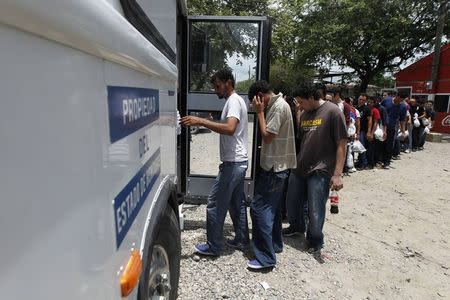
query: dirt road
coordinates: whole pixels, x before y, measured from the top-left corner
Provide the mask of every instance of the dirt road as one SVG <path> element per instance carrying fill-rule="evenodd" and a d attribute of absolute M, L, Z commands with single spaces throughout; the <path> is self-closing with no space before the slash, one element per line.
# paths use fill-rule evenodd
<path fill-rule="evenodd" d="M 186 211 L 185 231 L 181 234 L 183 242 L 179 299 L 214 299 L 218 298 L 245 299 L 450 299 L 450 143 L 441 144 L 427 143 L 424 151 L 401 155 L 401 160 L 395 162 L 392 170 L 374 170 L 358 172 L 344 179 L 345 188 L 340 194 L 340 213 L 336 215 L 327 214 L 325 229 L 325 264 L 320 264 L 304 250 L 304 243 L 298 238 L 285 238 L 285 250 L 277 256 L 278 264 L 273 271 L 266 273 L 253 273 L 246 269 L 247 258 L 240 252 L 226 248 L 223 256 L 213 260 L 195 257 L 192 250 L 196 243 L 205 241 L 205 206 L 193 207 Z M 225 233 L 229 237 L 232 232 L 231 223 L 228 218 Z M 270 288 L 264 289 L 261 282 L 266 282 Z"/>

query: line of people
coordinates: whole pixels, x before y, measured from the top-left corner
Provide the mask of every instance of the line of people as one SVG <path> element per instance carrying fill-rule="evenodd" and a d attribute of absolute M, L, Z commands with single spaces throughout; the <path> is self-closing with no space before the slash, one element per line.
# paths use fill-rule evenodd
<path fill-rule="evenodd" d="M 344 114 L 349 136 L 346 161 L 344 173 L 375 168 L 389 169 L 392 161 L 400 159 L 401 152 L 409 153 L 415 151 L 423 150 L 427 135 L 430 131 L 434 121 L 434 112 L 432 108 L 432 102 L 418 101 L 414 98 L 410 99 L 405 93 L 387 92 L 383 93 L 382 97 L 369 97 L 364 94 L 359 95 L 356 105 L 350 98 L 342 99 L 340 91 L 336 90 L 331 93 L 327 93 L 327 98 L 336 103 Z M 357 163 L 353 162 L 357 155 Z"/>
<path fill-rule="evenodd" d="M 234 239 L 225 241 L 228 246 L 243 251 L 252 250 L 253 258 L 246 263 L 250 270 L 273 268 L 276 263 L 276 254 L 283 251 L 282 233 L 286 236 L 298 235 L 304 237 L 308 243 L 309 251 L 315 255 L 319 255 L 324 242 L 323 227 L 325 219 L 325 209 L 330 190 L 339 190 L 343 188 L 342 174 L 344 167 L 348 136 L 348 132 L 344 116 L 338 105 L 324 100 L 325 92 L 309 82 L 298 86 L 292 94 L 294 113 L 282 94 L 275 94 L 266 81 L 258 81 L 251 85 L 248 94 L 256 113 L 262 140 L 259 168 L 256 179 L 254 196 L 251 202 L 250 213 L 252 220 L 252 239 L 250 243 L 247 215 L 246 198 L 244 194 L 244 178 L 248 166 L 247 145 L 247 104 L 234 90 L 234 77 L 229 69 L 217 71 L 210 80 L 218 97 L 226 100 L 221 116 L 221 121 L 217 122 L 193 116 L 186 116 L 180 119 L 183 126 L 203 126 L 220 134 L 220 156 L 221 162 L 218 174 L 208 197 L 206 222 L 207 242 L 195 246 L 195 252 L 203 255 L 219 256 L 224 246 L 223 226 L 228 211 L 235 231 Z M 286 198 L 289 227 L 282 230 L 282 206 Z"/>

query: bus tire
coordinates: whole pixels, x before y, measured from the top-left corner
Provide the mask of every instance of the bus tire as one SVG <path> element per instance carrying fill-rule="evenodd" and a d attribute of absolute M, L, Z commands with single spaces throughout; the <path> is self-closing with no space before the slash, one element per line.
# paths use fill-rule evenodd
<path fill-rule="evenodd" d="M 160 224 L 157 230 L 157 235 L 155 240 L 152 244 L 152 249 L 148 253 L 147 263 L 144 270 L 144 281 L 139 290 L 138 297 L 139 300 L 145 300 L 154 298 L 163 299 L 177 299 L 178 284 L 180 272 L 181 241 L 180 236 L 180 231 L 178 221 L 174 211 L 168 203 L 165 211 L 161 219 Z"/>

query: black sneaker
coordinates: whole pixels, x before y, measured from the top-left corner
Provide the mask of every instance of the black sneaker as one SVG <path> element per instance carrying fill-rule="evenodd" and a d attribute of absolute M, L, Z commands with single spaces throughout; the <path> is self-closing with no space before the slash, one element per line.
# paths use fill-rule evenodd
<path fill-rule="evenodd" d="M 234 240 L 229 239 L 231 240 L 226 240 L 225 243 L 227 246 L 233 249 L 245 252 L 250 250 L 250 245 L 248 244 L 238 243 L 233 239 Z"/>
<path fill-rule="evenodd" d="M 295 228 L 294 226 L 290 225 L 289 227 L 282 229 L 282 235 L 288 237 L 296 235 L 300 235 L 298 236 L 304 235 L 303 232 L 300 231 Z"/>
<path fill-rule="evenodd" d="M 400 156 L 393 156 L 392 159 L 395 160 L 400 160 Z"/>

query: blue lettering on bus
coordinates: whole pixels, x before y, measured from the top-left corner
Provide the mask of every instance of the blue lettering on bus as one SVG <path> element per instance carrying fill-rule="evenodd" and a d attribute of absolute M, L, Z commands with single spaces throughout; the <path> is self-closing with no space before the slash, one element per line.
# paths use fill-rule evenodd
<path fill-rule="evenodd" d="M 111 144 L 150 124 L 159 118 L 159 91 L 155 89 L 128 87 L 114 86 L 107 86 L 110 133 Z"/>
<path fill-rule="evenodd" d="M 160 149 L 158 149 L 131 180 L 127 184 L 114 199 L 114 212 L 116 232 L 116 246 L 119 247 L 126 235 L 133 222 L 146 199 L 160 173 Z"/>

